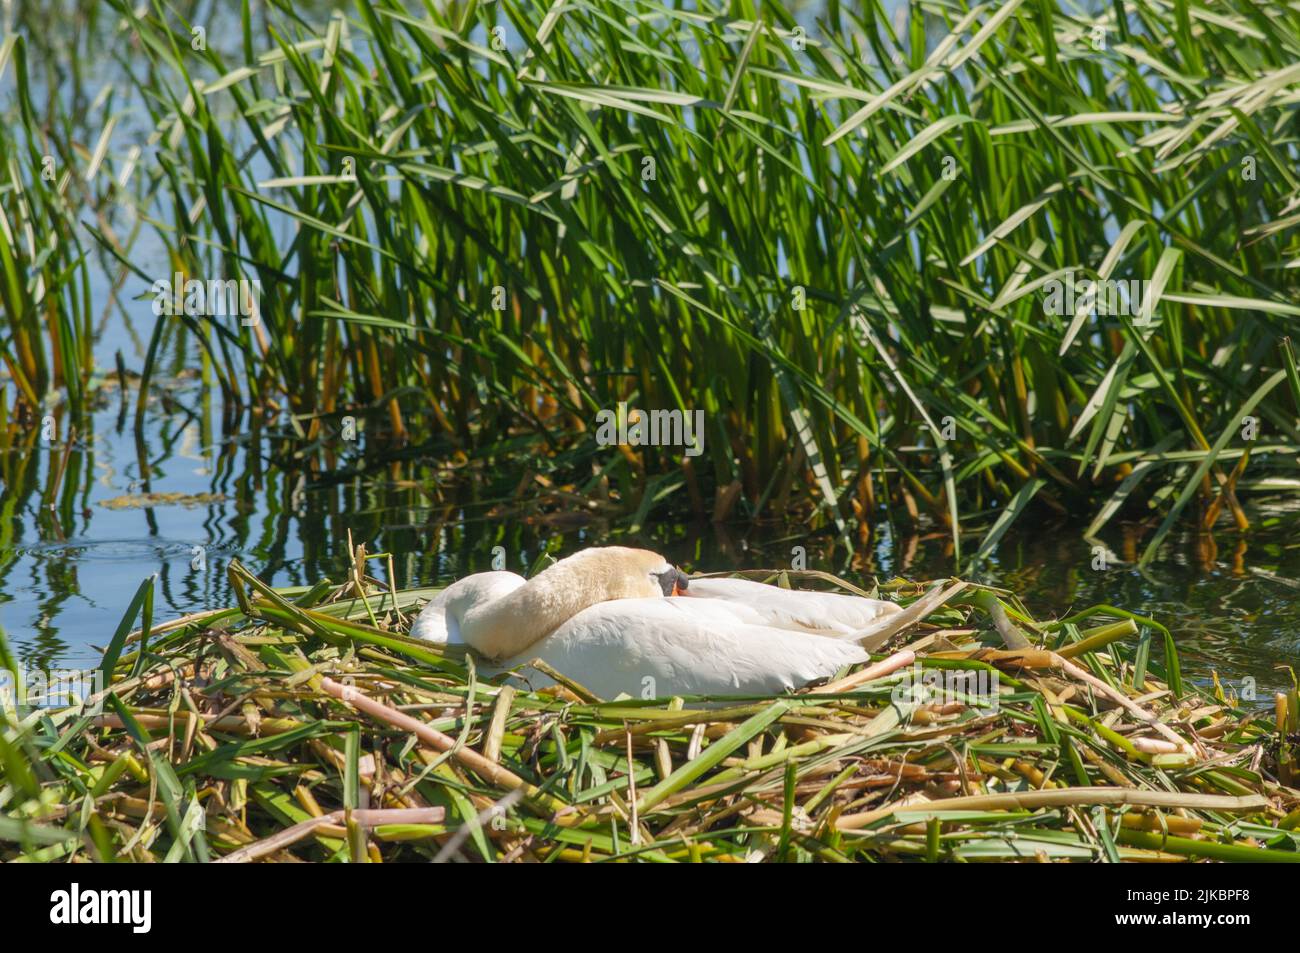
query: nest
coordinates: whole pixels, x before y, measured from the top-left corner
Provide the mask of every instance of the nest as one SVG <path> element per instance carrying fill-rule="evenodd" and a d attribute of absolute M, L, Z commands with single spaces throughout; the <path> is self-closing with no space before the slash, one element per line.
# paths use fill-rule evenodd
<path fill-rule="evenodd" d="M 546 671 L 549 688 L 533 689 L 529 667 L 483 681 L 464 651 L 405 638 L 410 616 L 435 590 L 394 591 L 357 569 L 343 586 L 272 590 L 235 563 L 228 569 L 240 604 L 117 637 L 106 656 L 111 679 L 98 712 L 91 704 L 11 721 L 3 746 L 10 796 L 0 809 L 0 858 L 45 860 L 352 861 L 987 861 L 1300 861 L 1300 792 L 1296 788 L 1297 695 L 1282 692 L 1267 711 L 1181 681 L 1173 639 L 1157 622 L 1103 605 L 1054 622 L 1037 623 L 1011 593 L 962 583 L 884 585 L 879 593 L 916 609 L 875 648 L 872 664 L 792 695 L 758 698 L 598 699 L 560 672 Z M 855 587 L 823 574 L 802 574 L 853 592 Z M 801 574 L 769 572 L 779 585 Z"/>

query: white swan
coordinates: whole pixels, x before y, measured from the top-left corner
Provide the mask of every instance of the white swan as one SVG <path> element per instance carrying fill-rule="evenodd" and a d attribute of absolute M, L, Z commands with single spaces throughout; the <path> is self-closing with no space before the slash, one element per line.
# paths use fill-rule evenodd
<path fill-rule="evenodd" d="M 487 672 L 498 672 L 539 659 L 605 700 L 625 694 L 638 699 L 693 694 L 775 694 L 833 675 L 844 666 L 869 660 L 857 639 L 881 628 L 901 608 L 891 603 L 838 594 L 796 591 L 735 579 L 690 580 L 653 551 L 621 547 L 588 548 L 556 563 L 529 580 L 502 570 L 471 575 L 449 586 L 424 608 L 412 626 L 411 636 L 438 642 L 465 643 L 488 659 Z M 536 687 L 550 682 L 529 672 L 528 681 Z"/>

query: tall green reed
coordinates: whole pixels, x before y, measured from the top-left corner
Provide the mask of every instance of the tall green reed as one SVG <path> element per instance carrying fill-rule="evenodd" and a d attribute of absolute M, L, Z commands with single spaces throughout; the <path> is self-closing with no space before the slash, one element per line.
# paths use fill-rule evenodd
<path fill-rule="evenodd" d="M 1295 94 L 1300 14 L 1285 5 L 1123 2 L 1088 20 L 1040 0 L 970 6 L 938 0 L 910 5 L 897 32 L 877 2 L 856 11 L 828 2 L 815 26 L 776 4 L 564 3 L 426 4 L 422 15 L 393 0 L 364 0 L 316 28 L 280 2 L 267 38 L 255 31 L 248 5 L 205 29 L 234 40 L 195 50 L 193 27 L 160 6 L 142 18 L 118 2 L 143 59 L 135 74 L 154 119 L 158 183 L 170 215 L 159 233 L 187 273 L 261 279 L 264 322 L 251 328 L 192 321 L 227 397 L 259 409 L 283 405 L 310 439 L 331 434 L 338 414 L 362 411 L 376 437 L 449 441 L 468 451 L 505 452 L 530 433 L 642 503 L 683 490 L 705 512 L 710 488 L 754 517 L 820 510 L 828 520 L 928 514 L 961 544 L 959 519 L 990 524 L 974 554 L 987 554 L 1010 522 L 1033 510 L 1093 515 L 1090 536 L 1123 511 L 1164 516 L 1142 557 L 1148 560 L 1175 520 L 1192 512 L 1205 525 L 1227 512 L 1247 525 L 1238 495 L 1294 473 L 1298 407 L 1285 379 L 1282 338 L 1297 309 Z M 677 447 L 597 452 L 590 435 L 595 411 L 617 404 L 707 411 L 704 468 L 683 464 Z M 1136 314 L 1046 310 L 1048 282 L 1073 278 L 1147 281 Z"/>
<path fill-rule="evenodd" d="M 28 74 L 26 44 L 20 36 L 9 36 L 0 43 L 0 84 L 14 83 L 16 122 L 0 126 L 0 282 L 0 352 L 16 395 L 17 409 L 30 416 L 43 406 L 52 390 L 61 389 L 74 421 L 85 415 L 87 383 L 93 367 L 90 288 L 82 237 L 77 225 L 75 173 L 69 142 L 42 121 L 34 108 Z"/>

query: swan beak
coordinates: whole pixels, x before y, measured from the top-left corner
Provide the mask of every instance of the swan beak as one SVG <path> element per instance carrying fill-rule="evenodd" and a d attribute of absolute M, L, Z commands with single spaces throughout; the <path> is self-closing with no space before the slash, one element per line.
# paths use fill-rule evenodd
<path fill-rule="evenodd" d="M 688 585 L 689 577 L 674 567 L 670 566 L 668 568 L 654 575 L 665 597 L 685 595 Z"/>

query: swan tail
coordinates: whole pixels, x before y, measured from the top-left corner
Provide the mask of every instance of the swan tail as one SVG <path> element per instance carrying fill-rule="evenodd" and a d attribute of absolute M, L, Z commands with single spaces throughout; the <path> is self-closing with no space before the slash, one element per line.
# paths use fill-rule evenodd
<path fill-rule="evenodd" d="M 928 616 L 965 588 L 966 583 L 958 581 L 949 586 L 936 586 L 929 593 L 906 608 L 892 613 L 864 628 L 845 636 L 870 652 L 874 650 L 899 633 Z"/>

